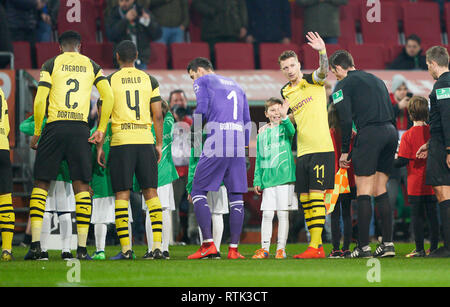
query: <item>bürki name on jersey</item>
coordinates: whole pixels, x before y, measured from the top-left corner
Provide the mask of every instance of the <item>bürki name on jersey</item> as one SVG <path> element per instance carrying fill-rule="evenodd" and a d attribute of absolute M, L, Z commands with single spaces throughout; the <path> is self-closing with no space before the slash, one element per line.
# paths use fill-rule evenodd
<path fill-rule="evenodd" d="M 141 77 L 137 76 L 139 77 L 127 77 L 121 78 L 122 85 L 123 84 L 134 84 L 141 83 Z"/>
<path fill-rule="evenodd" d="M 86 66 L 78 65 L 62 65 L 61 68 L 62 71 L 67 72 L 83 72 L 83 73 L 87 72 L 87 68 Z"/>
<path fill-rule="evenodd" d="M 85 114 L 81 113 L 66 111 L 58 111 L 57 116 L 57 118 L 64 119 L 78 120 L 82 120 L 84 119 L 84 115 Z"/>
<path fill-rule="evenodd" d="M 122 123 L 124 124 L 121 124 L 121 130 L 143 130 L 148 129 L 148 125 L 146 124 L 127 123 L 126 123 Z"/>
<path fill-rule="evenodd" d="M 295 104 L 292 108 L 291 106 L 292 111 L 295 112 L 301 108 L 306 104 L 312 101 L 313 101 L 313 100 L 312 96 L 310 96 L 296 103 Z"/>

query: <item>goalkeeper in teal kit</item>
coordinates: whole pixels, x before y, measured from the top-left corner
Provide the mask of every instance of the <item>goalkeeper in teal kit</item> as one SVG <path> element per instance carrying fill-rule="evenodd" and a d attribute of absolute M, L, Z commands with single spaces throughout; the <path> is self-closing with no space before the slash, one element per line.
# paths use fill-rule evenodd
<path fill-rule="evenodd" d="M 269 98 L 265 104 L 265 115 L 271 122 L 262 128 L 257 138 L 257 152 L 253 185 L 257 194 L 262 194 L 261 210 L 263 211 L 263 216 L 261 228 L 261 239 L 262 247 L 256 251 L 252 258 L 256 259 L 269 258 L 270 241 L 272 236 L 272 221 L 276 210 L 278 221 L 278 235 L 277 248 L 275 258 L 280 259 L 286 258 L 286 253 L 285 248 L 288 235 L 289 223 L 289 216 L 288 211 L 293 210 L 298 210 L 298 202 L 294 191 L 295 175 L 295 166 L 293 154 L 291 148 L 293 139 L 295 132 L 295 128 L 285 113 L 282 109 L 282 101 L 275 98 Z"/>

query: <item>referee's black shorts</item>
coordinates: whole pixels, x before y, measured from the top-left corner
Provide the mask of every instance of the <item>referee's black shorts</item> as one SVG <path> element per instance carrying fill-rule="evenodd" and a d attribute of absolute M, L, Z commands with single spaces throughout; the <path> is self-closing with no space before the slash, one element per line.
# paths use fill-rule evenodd
<path fill-rule="evenodd" d="M 323 152 L 319 153 L 306 154 L 297 158 L 296 169 L 296 178 L 295 193 L 309 193 L 310 190 L 318 190 L 322 191 L 334 188 L 335 170 L 335 159 L 334 152 Z"/>
<path fill-rule="evenodd" d="M 34 168 L 34 175 L 35 179 L 49 182 L 56 179 L 62 160 L 67 160 L 71 181 L 82 180 L 85 184 L 90 182 L 92 174 L 92 158 L 91 145 L 88 141 L 90 135 L 90 131 L 87 123 L 80 121 L 56 121 L 47 124 L 44 129 L 38 144 Z"/>
<path fill-rule="evenodd" d="M 354 172 L 356 176 L 371 176 L 377 172 L 381 172 L 389 175 L 392 171 L 394 166 L 395 154 L 398 144 L 398 133 L 394 125 L 389 123 L 377 126 L 367 126 L 359 130 L 358 131 L 352 151 L 351 159 L 354 167 Z"/>
<path fill-rule="evenodd" d="M 111 181 L 113 192 L 127 191 L 133 188 L 133 177 L 136 173 L 136 178 L 141 189 L 152 188 L 156 189 L 158 185 L 158 167 L 155 146 L 154 144 L 126 144 L 128 145 L 111 146 L 108 161 L 108 165 L 110 169 Z"/>
<path fill-rule="evenodd" d="M 426 169 L 426 185 L 437 186 L 450 186 L 450 170 L 447 165 L 446 160 L 447 155 L 445 146 L 443 140 L 432 136 L 429 141 L 427 162 Z"/>
<path fill-rule="evenodd" d="M 12 168 L 10 158 L 10 151 L 8 150 L 0 150 L 0 195 L 3 194 L 7 194 L 12 193 Z"/>

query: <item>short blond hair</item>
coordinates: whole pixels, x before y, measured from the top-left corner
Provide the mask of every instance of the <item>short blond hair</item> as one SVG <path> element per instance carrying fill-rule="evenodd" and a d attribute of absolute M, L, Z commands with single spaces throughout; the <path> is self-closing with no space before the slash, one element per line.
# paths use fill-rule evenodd
<path fill-rule="evenodd" d="M 278 61 L 279 65 L 282 61 L 289 59 L 287 58 L 295 58 L 298 62 L 298 57 L 294 50 L 286 50 L 279 56 Z"/>

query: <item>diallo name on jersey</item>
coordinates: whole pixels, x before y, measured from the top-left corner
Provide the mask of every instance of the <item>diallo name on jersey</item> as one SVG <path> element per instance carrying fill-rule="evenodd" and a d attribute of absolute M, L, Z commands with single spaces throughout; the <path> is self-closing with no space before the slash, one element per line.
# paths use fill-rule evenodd
<path fill-rule="evenodd" d="M 132 84 L 141 83 L 141 77 L 137 76 L 139 77 L 129 77 L 121 78 L 122 84 Z"/>
<path fill-rule="evenodd" d="M 62 65 L 61 68 L 62 71 L 69 72 L 83 72 L 83 73 L 87 72 L 87 70 L 86 66 L 78 65 Z"/>

